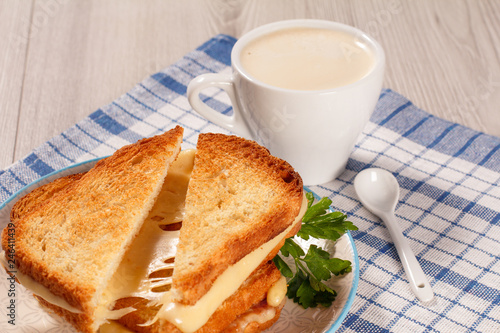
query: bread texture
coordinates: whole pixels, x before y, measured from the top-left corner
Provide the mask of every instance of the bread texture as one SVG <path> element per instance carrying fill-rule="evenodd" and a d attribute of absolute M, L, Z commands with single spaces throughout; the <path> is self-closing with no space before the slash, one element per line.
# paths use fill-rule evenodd
<path fill-rule="evenodd" d="M 165 178 L 168 168 L 179 153 L 183 130 L 180 126 L 165 133 L 121 148 L 111 156 L 100 161 L 88 173 L 66 177 L 38 189 L 19 201 L 10 215 L 16 229 L 15 252 L 18 270 L 46 287 L 55 295 L 64 298 L 68 303 L 83 313 L 75 315 L 63 309 L 57 310 L 79 330 L 85 332 L 95 332 L 101 323 L 95 322 L 94 313 L 104 289 L 141 226 L 152 206 Z M 6 231 L 1 237 L 3 248 L 8 252 Z"/>
<path fill-rule="evenodd" d="M 49 183 L 39 187 L 35 189 L 18 200 L 13 207 L 11 211 L 10 216 L 11 221 L 15 221 L 21 217 L 28 214 L 32 210 L 45 201 L 51 198 L 54 194 L 58 192 L 74 181 L 78 180 L 86 173 L 80 173 L 59 178 Z"/>
<path fill-rule="evenodd" d="M 266 300 L 263 300 L 259 303 L 255 305 L 246 312 L 242 314 L 234 321 L 220 333 L 258 333 L 263 331 L 272 326 L 279 318 L 282 310 L 286 302 L 285 298 L 282 303 L 277 307 L 273 307 L 268 304 Z M 273 316 L 266 321 L 262 318 L 257 321 L 254 316 L 258 315 L 267 319 L 267 312 L 270 311 Z"/>
<path fill-rule="evenodd" d="M 194 168 L 192 172 L 185 203 L 186 211 L 180 235 L 173 276 L 173 290 L 176 301 L 183 304 L 193 305 L 209 290 L 217 277 L 229 267 L 260 246 L 277 236 L 290 226 L 299 212 L 303 198 L 303 186 L 301 178 L 288 163 L 271 155 L 267 149 L 254 142 L 239 137 L 220 134 L 200 134 L 198 141 Z M 269 254 L 268 259 L 272 259 L 281 246 L 281 244 Z M 297 233 L 297 228 L 290 233 Z"/>

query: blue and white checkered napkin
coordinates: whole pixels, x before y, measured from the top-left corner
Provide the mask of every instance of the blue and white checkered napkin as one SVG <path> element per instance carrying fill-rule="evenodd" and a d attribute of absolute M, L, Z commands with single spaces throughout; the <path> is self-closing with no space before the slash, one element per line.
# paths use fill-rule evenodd
<path fill-rule="evenodd" d="M 358 291 L 352 307 L 339 331 L 344 332 L 500 332 L 500 139 L 437 118 L 419 109 L 402 96 L 390 90 L 384 90 L 369 124 L 355 149 L 344 173 L 336 181 L 310 188 L 321 196 L 331 196 L 336 209 L 346 212 L 360 230 L 352 233 L 359 254 L 360 276 Z M 190 80 L 201 73 L 230 71 L 230 51 L 235 41 L 232 37 L 220 35 L 210 40 L 171 66 L 139 83 L 134 89 L 36 149 L 26 157 L 0 173 L 0 203 L 27 184 L 46 174 L 77 162 L 110 154 L 119 147 L 145 137 L 154 135 L 180 124 L 185 128 L 185 148 L 194 147 L 200 132 L 228 132 L 202 118 L 192 111 L 185 96 L 186 87 Z M 379 220 L 362 207 L 355 194 L 353 180 L 359 170 L 373 166 L 386 169 L 396 175 L 401 187 L 401 194 L 396 213 L 403 231 L 429 279 L 436 295 L 435 303 L 423 307 L 409 289 L 406 277 L 387 230 Z M 229 99 L 218 89 L 206 91 L 206 103 L 225 113 L 230 112 Z"/>

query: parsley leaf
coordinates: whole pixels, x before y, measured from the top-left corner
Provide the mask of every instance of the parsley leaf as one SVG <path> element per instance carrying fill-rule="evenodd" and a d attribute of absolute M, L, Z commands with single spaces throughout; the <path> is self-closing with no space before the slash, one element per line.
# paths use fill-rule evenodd
<path fill-rule="evenodd" d="M 281 271 L 282 275 L 288 278 L 292 278 L 294 275 L 292 271 L 289 267 L 279 255 L 276 255 L 273 259 L 273 261 L 277 268 Z"/>
<path fill-rule="evenodd" d="M 281 253 L 286 257 L 288 257 L 291 253 L 292 257 L 299 257 L 304 256 L 305 253 L 304 253 L 303 249 L 290 238 L 286 239 L 284 244 L 281 249 Z"/>
<path fill-rule="evenodd" d="M 303 259 L 307 266 L 309 270 L 314 276 L 314 277 L 320 281 L 323 280 L 328 280 L 331 276 L 331 272 L 329 268 L 329 260 L 330 258 L 329 253 L 319 248 L 315 245 L 311 245 L 306 256 Z"/>
<path fill-rule="evenodd" d="M 336 291 L 327 286 L 323 281 L 329 280 L 333 275 L 337 276 L 352 272 L 351 261 L 337 258 L 330 258 L 330 253 L 315 245 L 311 245 L 306 253 L 292 238 L 287 238 L 280 251 L 283 256 L 292 258 L 295 265 L 295 274 L 282 258 L 278 255 L 272 260 L 284 276 L 290 279 L 288 283 L 287 296 L 291 299 L 305 308 L 321 306 L 327 307 L 331 305 L 337 295 Z M 353 223 L 346 220 L 347 216 L 340 212 L 329 212 L 332 201 L 325 197 L 314 204 L 314 195 L 309 191 L 306 195 L 308 203 L 307 210 L 302 220 L 302 226 L 297 236 L 307 240 L 311 237 L 318 239 L 323 239 L 335 241 L 349 230 L 357 230 Z"/>

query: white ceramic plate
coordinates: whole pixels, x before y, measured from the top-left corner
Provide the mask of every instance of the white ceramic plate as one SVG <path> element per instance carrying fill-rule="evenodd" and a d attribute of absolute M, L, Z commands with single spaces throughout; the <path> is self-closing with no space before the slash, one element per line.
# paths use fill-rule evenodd
<path fill-rule="evenodd" d="M 350 260 L 353 267 L 352 272 L 340 277 L 334 277 L 328 283 L 338 294 L 332 306 L 328 308 L 319 307 L 306 310 L 289 300 L 282 311 L 280 318 L 267 332 L 279 333 L 278 332 L 296 333 L 312 332 L 316 333 L 329 332 L 335 332 L 341 324 L 350 309 L 355 296 L 359 278 L 359 264 L 357 252 L 350 233 L 344 235 L 335 243 L 314 239 L 307 242 L 298 238 L 298 242 L 305 250 L 312 244 L 316 244 L 339 258 Z M 41 308 L 38 303 L 26 289 L 18 284 L 11 284 L 6 272 L 2 269 L 0 277 L 0 332 L 56 333 L 75 333 L 73 327 L 57 316 L 51 314 Z M 86 171 L 93 167 L 99 159 L 95 159 L 68 167 L 50 174 L 23 188 L 15 194 L 0 206 L 0 229 L 4 228 L 10 221 L 10 211 L 17 200 L 34 189 L 50 182 L 59 177 Z M 13 308 L 7 308 L 10 304 L 14 304 Z"/>

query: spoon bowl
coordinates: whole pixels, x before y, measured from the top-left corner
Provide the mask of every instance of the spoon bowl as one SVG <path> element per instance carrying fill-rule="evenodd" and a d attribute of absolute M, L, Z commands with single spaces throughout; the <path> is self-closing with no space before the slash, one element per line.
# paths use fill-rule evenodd
<path fill-rule="evenodd" d="M 385 170 L 376 168 L 370 168 L 362 171 L 357 175 L 354 181 L 355 190 L 360 200 L 365 207 L 383 220 L 390 234 L 396 248 L 402 264 L 409 281 L 410 287 L 416 296 L 423 302 L 429 302 L 433 299 L 434 294 L 426 276 L 416 258 L 406 239 L 403 235 L 394 215 L 395 208 L 399 199 L 399 185 L 395 177 L 389 172 Z"/>
<path fill-rule="evenodd" d="M 355 180 L 354 186 L 356 191 L 360 197 L 364 206 L 377 216 L 382 212 L 393 212 L 399 199 L 399 186 L 394 176 L 386 170 L 373 168 L 371 169 L 366 169 L 359 173 Z"/>

